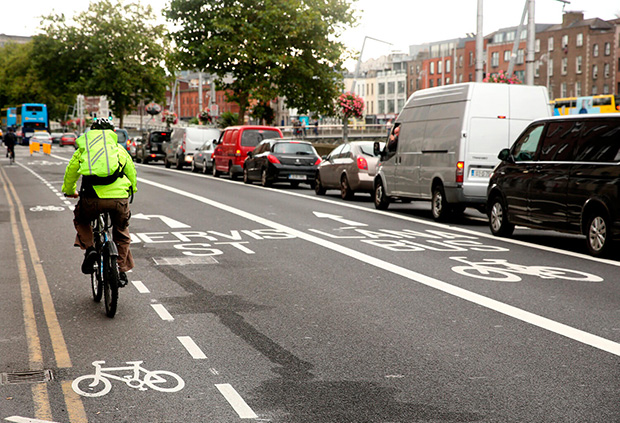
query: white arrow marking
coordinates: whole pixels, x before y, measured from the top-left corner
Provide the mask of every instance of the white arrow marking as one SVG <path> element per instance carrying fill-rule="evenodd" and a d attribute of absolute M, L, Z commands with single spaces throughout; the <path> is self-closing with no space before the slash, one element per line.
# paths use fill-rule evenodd
<path fill-rule="evenodd" d="M 130 217 L 134 218 L 146 220 L 150 220 L 152 218 L 157 218 L 162 219 L 160 220 L 171 228 L 190 228 L 190 226 L 188 225 L 163 215 L 146 215 L 139 213 Z"/>
<path fill-rule="evenodd" d="M 341 216 L 326 213 L 318 212 L 314 211 L 313 213 L 316 217 L 321 218 L 326 218 L 331 219 L 346 225 L 353 226 L 369 226 L 366 224 L 357 222 L 345 219 Z"/>
<path fill-rule="evenodd" d="M 23 417 L 16 416 L 13 416 L 5 418 L 5 420 L 17 423 L 54 423 L 54 422 L 43 420 L 34 419 Z"/>

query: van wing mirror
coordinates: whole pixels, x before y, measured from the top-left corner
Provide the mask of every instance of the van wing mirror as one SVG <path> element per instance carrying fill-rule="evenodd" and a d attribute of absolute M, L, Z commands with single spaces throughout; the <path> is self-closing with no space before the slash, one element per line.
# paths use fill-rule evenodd
<path fill-rule="evenodd" d="M 511 155 L 510 154 L 510 149 L 506 148 L 505 148 L 501 150 L 498 155 L 498 159 L 502 161 L 505 161 L 509 159 Z"/>
<path fill-rule="evenodd" d="M 381 150 L 379 141 L 375 141 L 373 145 L 373 152 L 375 156 L 380 156 L 381 154 Z"/>

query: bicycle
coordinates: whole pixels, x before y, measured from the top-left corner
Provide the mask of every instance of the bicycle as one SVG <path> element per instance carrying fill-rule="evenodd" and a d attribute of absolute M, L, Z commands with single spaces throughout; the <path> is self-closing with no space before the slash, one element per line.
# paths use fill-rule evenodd
<path fill-rule="evenodd" d="M 97 259 L 93 265 L 94 270 L 91 276 L 91 285 L 94 302 L 100 302 L 103 295 L 106 315 L 112 319 L 116 314 L 118 299 L 118 294 L 120 283 L 119 271 L 117 262 L 118 254 L 118 250 L 110 235 L 110 220 L 108 212 L 103 212 L 92 222 L 94 241 L 94 247 L 97 254 Z"/>
<path fill-rule="evenodd" d="M 12 165 L 15 161 L 14 145 L 12 148 L 7 146 L 7 154 L 9 158 L 9 164 L 11 164 Z"/>
<path fill-rule="evenodd" d="M 110 379 L 122 381 L 132 388 L 145 391 L 149 388 L 162 392 L 177 392 L 184 388 L 185 384 L 184 380 L 176 374 L 168 371 L 163 370 L 149 371 L 140 365 L 144 361 L 135 361 L 125 362 L 131 366 L 102 368 L 101 365 L 106 361 L 95 361 L 92 363 L 95 367 L 95 374 L 81 376 L 75 379 L 72 383 L 72 388 L 77 394 L 88 397 L 98 397 L 103 396 L 110 392 L 112 387 Z M 121 376 L 115 375 L 109 372 L 119 372 L 122 371 L 128 371 L 131 373 Z M 80 383 L 93 379 L 83 390 L 80 386 Z M 144 379 L 139 378 L 142 372 L 144 375 Z"/>

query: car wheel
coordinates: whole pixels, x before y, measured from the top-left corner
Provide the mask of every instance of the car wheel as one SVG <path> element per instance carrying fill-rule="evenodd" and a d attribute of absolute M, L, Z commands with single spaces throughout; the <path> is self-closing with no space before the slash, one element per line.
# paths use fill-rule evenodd
<path fill-rule="evenodd" d="M 169 161 L 167 155 L 164 159 L 164 162 L 165 168 L 169 168 L 171 167 L 171 163 Z"/>
<path fill-rule="evenodd" d="M 501 197 L 496 194 L 489 203 L 490 206 L 488 210 L 489 222 L 490 229 L 493 235 L 505 237 L 511 236 L 516 226 L 508 221 L 507 210 L 505 203 Z"/>
<path fill-rule="evenodd" d="M 349 185 L 346 175 L 343 175 L 341 178 L 340 189 L 341 187 L 341 198 L 344 200 L 349 200 L 353 198 L 353 194 L 354 194 Z"/>
<path fill-rule="evenodd" d="M 261 185 L 264 187 L 269 187 L 271 184 L 271 182 L 268 177 L 267 170 L 266 168 L 262 170 L 261 175 Z"/>
<path fill-rule="evenodd" d="M 191 165 L 191 170 L 193 173 L 197 173 L 198 172 L 198 168 L 197 170 L 195 163 L 195 160 L 192 160 Z"/>
<path fill-rule="evenodd" d="M 178 155 L 176 158 L 175 168 L 178 170 L 181 170 L 183 167 L 183 161 L 179 159 Z"/>
<path fill-rule="evenodd" d="M 431 205 L 432 215 L 434 220 L 437 221 L 442 222 L 447 220 L 450 213 L 450 207 L 445 197 L 445 193 L 443 187 L 440 185 L 438 185 L 433 188 Z"/>
<path fill-rule="evenodd" d="M 207 162 L 205 162 L 207 161 L 203 162 L 203 166 L 201 170 L 201 171 L 203 174 L 207 174 L 208 173 Z"/>
<path fill-rule="evenodd" d="M 325 195 L 326 191 L 326 190 L 321 183 L 320 176 L 321 175 L 317 172 L 314 189 L 317 196 L 318 195 Z"/>
<path fill-rule="evenodd" d="M 212 176 L 217 178 L 218 177 L 219 177 L 221 173 L 217 169 L 215 165 L 215 163 L 213 163 L 212 172 Z"/>
<path fill-rule="evenodd" d="M 612 239 L 610 221 L 606 214 L 596 211 L 590 215 L 587 221 L 586 231 L 586 243 L 588 251 L 590 254 L 596 257 L 603 257 L 607 255 L 610 250 Z"/>
<path fill-rule="evenodd" d="M 244 167 L 243 174 L 243 182 L 246 184 L 250 184 L 251 182 L 249 178 L 248 172 L 247 168 Z"/>
<path fill-rule="evenodd" d="M 374 195 L 374 202 L 375 208 L 380 210 L 384 210 L 388 209 L 390 201 L 388 196 L 386 194 L 385 189 L 381 180 L 380 180 L 375 184 Z"/>
<path fill-rule="evenodd" d="M 233 172 L 233 167 L 232 163 L 229 163 L 228 174 L 231 180 L 235 180 L 237 179 L 237 175 Z"/>

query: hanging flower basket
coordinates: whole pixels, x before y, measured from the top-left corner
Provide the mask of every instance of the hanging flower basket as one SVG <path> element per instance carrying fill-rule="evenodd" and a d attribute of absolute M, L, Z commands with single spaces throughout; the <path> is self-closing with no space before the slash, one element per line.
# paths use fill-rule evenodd
<path fill-rule="evenodd" d="M 198 118 L 201 124 L 205 125 L 208 124 L 212 124 L 213 122 L 213 120 L 208 110 L 205 110 L 200 113 L 199 112 Z"/>
<path fill-rule="evenodd" d="M 491 74 L 482 80 L 484 81 L 482 82 L 500 83 L 513 84 L 521 84 L 522 82 L 515 76 L 508 78 L 507 74 L 505 74 L 502 69 L 499 73 L 493 74 Z"/>
<path fill-rule="evenodd" d="M 162 122 L 166 123 L 168 127 L 173 124 L 177 124 L 178 120 L 177 114 L 166 109 L 166 110 L 163 111 L 162 116 Z"/>
<path fill-rule="evenodd" d="M 338 106 L 343 117 L 346 119 L 353 117 L 358 118 L 358 119 L 363 117 L 364 106 L 364 102 L 362 98 L 353 93 L 349 92 L 345 92 L 339 96 L 338 101 Z"/>

